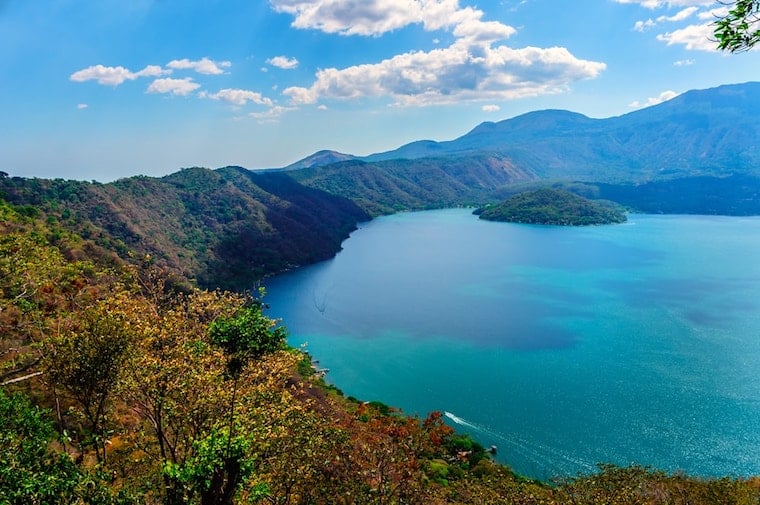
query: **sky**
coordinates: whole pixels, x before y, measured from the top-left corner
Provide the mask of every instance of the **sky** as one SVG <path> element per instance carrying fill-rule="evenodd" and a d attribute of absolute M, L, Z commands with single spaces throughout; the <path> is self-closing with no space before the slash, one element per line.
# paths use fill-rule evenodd
<path fill-rule="evenodd" d="M 616 116 L 669 99 L 688 90 L 760 80 L 760 50 L 731 55 L 715 51 L 711 24 L 727 7 L 715 1 L 697 0 L 32 0 L 0 0 L 0 170 L 14 176 L 109 181 L 137 175 L 162 176 L 191 166 L 265 168 L 284 167 L 319 150 L 329 149 L 360 156 L 390 150 L 419 139 L 452 140 L 485 121 L 499 121 L 538 109 L 566 109 L 599 119 Z"/>

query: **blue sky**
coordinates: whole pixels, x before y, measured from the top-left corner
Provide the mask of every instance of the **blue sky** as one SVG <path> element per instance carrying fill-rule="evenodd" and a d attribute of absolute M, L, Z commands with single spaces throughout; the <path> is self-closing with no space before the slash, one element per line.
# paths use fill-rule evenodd
<path fill-rule="evenodd" d="M 732 56 L 713 51 L 711 22 L 722 7 L 718 2 L 699 0 L 202 0 L 0 0 L 0 170 L 19 176 L 107 181 L 134 175 L 162 176 L 188 166 L 265 168 L 285 166 L 323 148 L 359 155 L 385 151 L 419 139 L 448 140 L 462 135 L 481 122 L 506 119 L 531 110 L 561 108 L 600 118 L 619 115 L 690 90 L 760 79 L 760 57 L 757 50 Z"/>

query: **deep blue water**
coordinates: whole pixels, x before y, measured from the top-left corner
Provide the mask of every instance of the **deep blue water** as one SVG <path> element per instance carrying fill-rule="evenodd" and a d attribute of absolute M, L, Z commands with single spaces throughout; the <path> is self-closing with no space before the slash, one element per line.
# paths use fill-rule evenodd
<path fill-rule="evenodd" d="M 349 395 L 401 407 L 406 413 L 448 412 L 448 422 L 487 445 L 499 446 L 498 459 L 521 473 L 543 479 L 592 471 L 596 463 L 637 464 L 707 476 L 760 474 L 760 218 L 631 215 L 625 225 L 573 228 L 532 226 L 480 221 L 467 210 L 457 209 L 392 215 L 365 224 L 343 244 L 344 248 L 334 259 L 284 274 L 267 282 L 269 314 L 283 319 L 293 345 L 307 344 L 307 349 L 329 372 L 326 378 Z"/>

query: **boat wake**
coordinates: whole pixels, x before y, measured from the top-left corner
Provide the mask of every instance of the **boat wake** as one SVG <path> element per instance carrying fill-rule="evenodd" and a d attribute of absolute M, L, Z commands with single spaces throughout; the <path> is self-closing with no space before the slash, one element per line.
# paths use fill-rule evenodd
<path fill-rule="evenodd" d="M 484 428 L 463 419 L 449 412 L 444 412 L 444 415 L 453 422 L 460 425 L 468 427 L 474 429 L 478 431 L 488 431 L 484 429 Z"/>
<path fill-rule="evenodd" d="M 481 434 L 490 439 L 497 439 L 504 447 L 500 453 L 514 460 L 516 456 L 523 461 L 535 476 L 542 479 L 548 479 L 552 477 L 574 475 L 580 472 L 596 471 L 596 466 L 590 462 L 550 445 L 534 442 L 518 436 L 504 434 L 446 411 L 443 415 L 454 423 Z"/>

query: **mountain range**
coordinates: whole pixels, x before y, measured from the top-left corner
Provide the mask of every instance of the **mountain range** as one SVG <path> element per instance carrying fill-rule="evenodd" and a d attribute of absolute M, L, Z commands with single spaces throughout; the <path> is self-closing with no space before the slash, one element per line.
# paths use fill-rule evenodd
<path fill-rule="evenodd" d="M 747 83 L 687 92 L 661 104 L 608 119 L 594 119 L 569 111 L 551 110 L 533 112 L 499 122 L 482 123 L 458 139 L 442 142 L 423 140 L 404 145 L 395 150 L 364 157 L 324 150 L 281 169 L 251 171 L 241 167 L 189 168 L 161 178 L 138 176 L 106 184 L 11 177 L 0 171 L 0 197 L 17 206 L 32 206 L 43 210 L 51 224 L 72 230 L 131 262 L 145 256 L 184 279 L 202 286 L 244 290 L 265 275 L 332 257 L 359 222 L 396 211 L 493 204 L 523 190 L 550 186 L 588 197 L 615 201 L 631 210 L 651 213 L 760 214 L 760 83 Z"/>
<path fill-rule="evenodd" d="M 483 157 L 484 153 L 501 156 L 522 171 L 543 179 L 569 179 L 602 182 L 646 182 L 658 179 L 702 175 L 721 176 L 731 174 L 757 175 L 760 171 L 760 125 L 756 119 L 760 114 L 760 82 L 751 82 L 702 90 L 688 91 L 668 101 L 623 115 L 604 119 L 593 119 L 578 113 L 561 110 L 545 110 L 532 112 L 498 122 L 484 122 L 459 138 L 447 141 L 420 140 L 386 152 L 360 157 L 329 151 L 322 151 L 294 164 L 290 168 L 311 168 L 349 159 L 370 162 L 450 158 Z"/>

